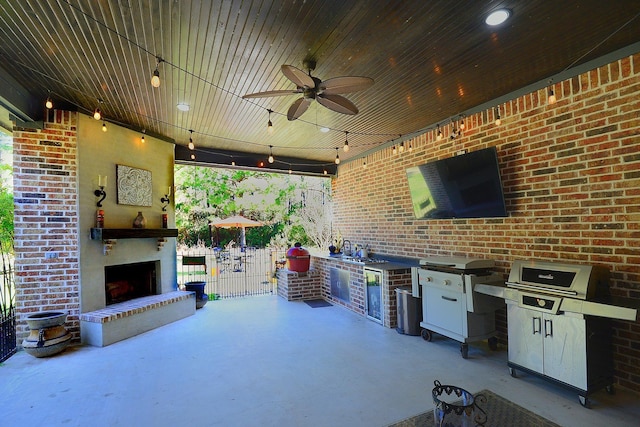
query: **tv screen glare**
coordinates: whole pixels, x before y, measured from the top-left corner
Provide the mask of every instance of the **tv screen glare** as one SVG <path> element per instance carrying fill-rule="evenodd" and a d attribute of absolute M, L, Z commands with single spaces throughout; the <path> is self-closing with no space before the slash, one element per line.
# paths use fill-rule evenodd
<path fill-rule="evenodd" d="M 413 208 L 416 218 L 421 219 L 485 218 L 494 217 L 506 217 L 507 215 L 498 163 L 497 152 L 494 146 L 476 151 L 440 160 L 433 161 L 420 166 L 409 168 L 406 172 Z"/>

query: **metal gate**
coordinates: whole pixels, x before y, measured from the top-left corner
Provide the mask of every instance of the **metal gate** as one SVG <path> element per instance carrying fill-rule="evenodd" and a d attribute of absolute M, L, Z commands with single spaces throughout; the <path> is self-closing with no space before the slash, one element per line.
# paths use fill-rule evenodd
<path fill-rule="evenodd" d="M 211 249 L 207 248 L 190 249 L 178 252 L 178 281 L 181 286 L 188 282 L 205 282 L 205 291 L 209 296 L 209 300 L 271 294 L 277 293 L 275 276 L 277 269 L 284 266 L 286 251 L 267 248 L 246 247 L 248 248 Z"/>
<path fill-rule="evenodd" d="M 17 343 L 16 338 L 15 294 L 14 276 L 11 262 L 3 262 L 3 267 L 0 272 L 2 279 L 0 286 L 0 363 L 6 360 L 16 352 Z M 3 261 L 7 261 L 7 256 L 3 253 L 2 255 Z"/>

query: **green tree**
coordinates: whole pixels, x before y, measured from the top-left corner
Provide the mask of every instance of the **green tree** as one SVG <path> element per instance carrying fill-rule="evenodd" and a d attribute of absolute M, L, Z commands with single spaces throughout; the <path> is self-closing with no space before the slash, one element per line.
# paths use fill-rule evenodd
<path fill-rule="evenodd" d="M 175 174 L 176 196 L 176 223 L 179 230 L 179 243 L 191 246 L 199 244 L 223 246 L 238 237 L 238 230 L 218 229 L 209 225 L 212 220 L 237 215 L 263 222 L 265 226 L 246 229 L 247 242 L 252 245 L 265 246 L 270 243 L 277 246 L 291 245 L 298 240 L 305 245 L 324 245 L 324 238 L 318 238 L 318 230 L 325 234 L 330 230 L 330 217 L 331 213 L 329 192 L 330 184 L 326 178 L 321 178 L 250 171 L 177 165 Z M 329 226 L 318 226 L 322 222 Z"/>

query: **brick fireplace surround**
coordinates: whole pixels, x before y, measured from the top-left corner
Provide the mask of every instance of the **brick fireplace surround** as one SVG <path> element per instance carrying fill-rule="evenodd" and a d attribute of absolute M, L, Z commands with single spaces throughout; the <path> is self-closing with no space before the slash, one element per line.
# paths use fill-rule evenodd
<path fill-rule="evenodd" d="M 140 207 L 117 205 L 115 195 L 115 164 L 123 164 L 152 170 L 154 206 L 145 208 L 149 228 L 160 228 L 161 210 L 160 194 L 173 182 L 173 145 L 150 137 L 144 145 L 140 145 L 137 133 L 112 125 L 107 134 L 100 131 L 101 123 L 79 113 L 56 110 L 49 113 L 42 129 L 14 128 L 15 255 L 17 327 L 18 345 L 29 334 L 25 319 L 30 313 L 41 311 L 63 311 L 68 313 L 66 326 L 75 341 L 101 346 L 129 337 L 195 313 L 194 294 L 177 290 L 175 238 L 169 238 L 166 244 L 158 246 L 157 239 L 119 239 L 107 256 L 101 241 L 91 240 L 89 230 L 94 227 L 96 205 L 95 190 L 95 174 L 108 175 L 111 186 L 106 189 L 108 196 L 103 203 L 106 214 L 105 227 L 128 228 Z M 156 294 L 106 307 L 105 282 L 105 266 L 138 262 L 154 262 L 158 265 Z M 170 224 L 174 223 L 173 206 L 169 206 Z"/>

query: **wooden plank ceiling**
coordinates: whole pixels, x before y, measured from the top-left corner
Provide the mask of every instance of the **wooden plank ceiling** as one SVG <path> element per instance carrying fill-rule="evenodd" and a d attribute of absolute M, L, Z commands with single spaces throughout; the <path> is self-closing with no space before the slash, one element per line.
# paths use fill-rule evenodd
<path fill-rule="evenodd" d="M 171 139 L 185 147 L 192 136 L 197 152 L 204 149 L 268 155 L 271 149 L 276 159 L 288 156 L 302 169 L 305 161 L 332 162 L 347 137 L 352 150 L 338 153 L 346 160 L 391 140 L 449 120 L 467 110 L 533 83 L 543 82 L 562 71 L 640 41 L 640 1 L 567 0 L 495 1 L 249 0 L 239 1 L 157 0 L 0 0 L 0 66 L 42 103 L 49 93 L 55 104 L 71 106 L 90 115 L 98 105 L 108 121 Z M 314 101 L 299 120 L 287 121 L 287 108 L 302 95 L 243 99 L 244 94 L 272 90 L 297 89 L 280 71 L 282 63 L 302 68 L 305 58 L 318 61 L 312 75 L 322 80 L 338 76 L 366 76 L 376 80 L 372 88 L 343 95 L 359 108 L 358 115 L 337 114 Z M 483 22 L 489 12 L 504 6 L 513 14 L 508 23 L 492 29 Z M 154 89 L 149 81 L 159 59 L 160 87 Z M 271 135 L 265 132 L 270 110 L 275 132 Z M 184 113 L 176 108 L 178 103 L 187 103 L 191 109 Z M 331 129 L 324 134 L 318 130 L 323 127 Z"/>

